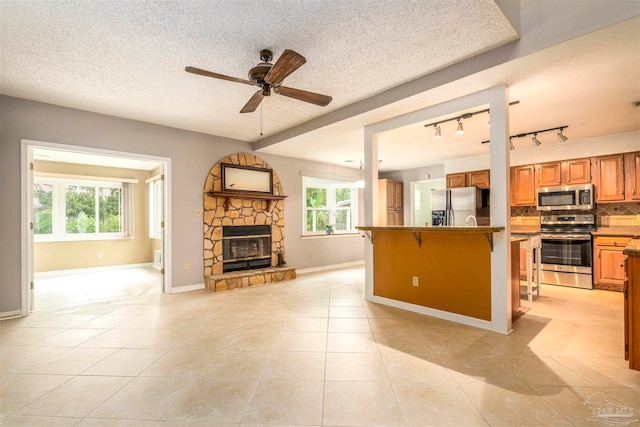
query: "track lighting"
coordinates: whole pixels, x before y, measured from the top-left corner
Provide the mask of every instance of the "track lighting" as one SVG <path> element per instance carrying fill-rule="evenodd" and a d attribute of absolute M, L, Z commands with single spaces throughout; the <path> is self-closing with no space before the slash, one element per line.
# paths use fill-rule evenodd
<path fill-rule="evenodd" d="M 509 136 L 510 144 L 510 149 L 513 150 L 515 149 L 512 139 L 515 138 L 520 138 L 528 136 L 533 135 L 531 140 L 534 148 L 542 145 L 541 141 L 537 139 L 537 134 L 547 132 L 559 130 L 558 131 L 557 135 L 560 142 L 564 142 L 569 139 L 563 135 L 563 130 L 569 126 L 565 125 L 553 128 L 528 132 Z M 480 142 L 483 144 L 488 143 L 491 141 L 488 140 Z"/>
<path fill-rule="evenodd" d="M 558 139 L 560 143 L 563 143 L 569 139 L 567 137 L 563 135 L 563 129 L 565 128 L 561 128 L 559 132 L 557 134 Z"/>
<path fill-rule="evenodd" d="M 468 113 L 464 113 L 458 116 L 442 120 L 437 122 L 426 124 L 423 126 L 428 127 L 433 126 L 435 130 L 434 135 L 435 138 L 441 138 L 441 130 L 440 125 L 447 122 L 454 121 L 454 120 L 458 122 L 456 133 L 460 135 L 464 134 L 464 127 L 461 119 L 468 119 L 477 114 L 485 113 L 489 113 L 489 109 L 485 109 L 477 111 Z M 514 101 L 509 103 L 509 106 L 519 104 L 520 101 Z M 487 126 L 490 127 L 490 119 L 487 123 Z"/>

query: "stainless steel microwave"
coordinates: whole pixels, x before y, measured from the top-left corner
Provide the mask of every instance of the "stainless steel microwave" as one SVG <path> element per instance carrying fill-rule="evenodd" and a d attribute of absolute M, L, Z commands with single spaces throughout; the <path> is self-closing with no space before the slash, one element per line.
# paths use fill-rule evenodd
<path fill-rule="evenodd" d="M 536 190 L 537 210 L 547 211 L 558 210 L 590 210 L 594 208 L 594 196 L 592 183 L 591 184 L 575 185 L 539 188 Z"/>

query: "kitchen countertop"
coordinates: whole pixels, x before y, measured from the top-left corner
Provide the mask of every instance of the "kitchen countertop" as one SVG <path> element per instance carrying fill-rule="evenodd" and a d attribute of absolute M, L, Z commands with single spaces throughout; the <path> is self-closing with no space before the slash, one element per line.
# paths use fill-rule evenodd
<path fill-rule="evenodd" d="M 540 232 L 540 226 L 538 225 L 513 225 L 512 223 L 511 228 L 511 234 L 528 235 L 532 235 L 539 234 Z"/>
<path fill-rule="evenodd" d="M 631 241 L 630 241 L 623 251 L 623 254 L 631 256 L 640 256 L 640 239 L 635 239 Z"/>
<path fill-rule="evenodd" d="M 640 226 L 611 226 L 609 227 L 599 227 L 595 232 L 594 230 L 591 234 L 595 236 L 618 236 L 640 238 Z"/>
<path fill-rule="evenodd" d="M 474 233 L 491 233 L 504 231 L 506 227 L 486 227 L 482 226 L 476 227 L 466 227 L 444 226 L 416 227 L 412 226 L 357 226 L 357 230 L 386 231 L 394 231 L 417 232 L 451 232 Z"/>

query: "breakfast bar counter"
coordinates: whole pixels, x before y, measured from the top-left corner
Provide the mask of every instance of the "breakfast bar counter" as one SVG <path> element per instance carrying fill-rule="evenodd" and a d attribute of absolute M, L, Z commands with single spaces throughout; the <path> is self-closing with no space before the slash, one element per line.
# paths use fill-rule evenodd
<path fill-rule="evenodd" d="M 388 227 L 362 226 L 358 227 L 369 239 L 373 247 L 373 295 L 380 297 L 487 321 L 491 321 L 491 253 L 493 249 L 493 234 L 504 231 L 504 227 Z"/>

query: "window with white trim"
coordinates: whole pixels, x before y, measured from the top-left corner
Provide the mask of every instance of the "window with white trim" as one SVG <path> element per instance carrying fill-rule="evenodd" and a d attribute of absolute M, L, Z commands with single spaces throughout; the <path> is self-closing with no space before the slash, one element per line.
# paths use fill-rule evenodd
<path fill-rule="evenodd" d="M 356 232 L 358 210 L 357 209 L 357 190 L 354 182 L 327 179 L 303 176 L 303 216 L 305 220 L 303 226 L 303 235 L 325 234 L 329 225 L 334 233 L 352 233 Z"/>
<path fill-rule="evenodd" d="M 34 179 L 33 197 L 34 225 L 34 238 L 35 242 L 116 239 L 133 237 L 133 187 L 131 183 L 47 177 L 36 177 Z"/>
<path fill-rule="evenodd" d="M 149 237 L 153 239 L 162 239 L 162 211 L 163 213 L 162 204 L 162 200 L 163 182 L 161 178 L 148 181 L 149 185 Z"/>

